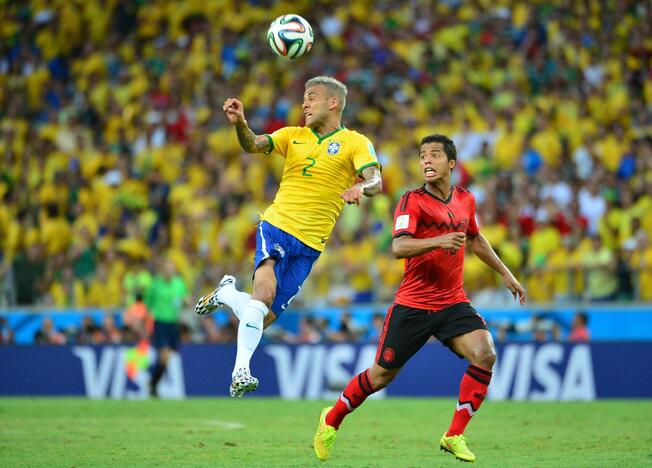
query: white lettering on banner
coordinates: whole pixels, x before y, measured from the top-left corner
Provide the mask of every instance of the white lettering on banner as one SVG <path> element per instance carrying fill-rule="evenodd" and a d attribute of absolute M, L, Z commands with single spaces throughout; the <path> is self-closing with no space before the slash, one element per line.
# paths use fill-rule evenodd
<path fill-rule="evenodd" d="M 522 347 L 520 353 L 520 358 L 513 391 L 512 399 L 518 401 L 526 400 L 528 396 L 527 394 L 529 389 L 531 377 L 531 368 L 532 358 L 534 354 L 534 349 L 533 345 L 527 345 Z"/>
<path fill-rule="evenodd" d="M 559 345 L 553 344 L 547 344 L 539 348 L 534 360 L 533 370 L 534 374 L 544 390 L 542 391 L 535 390 L 530 393 L 530 400 L 553 400 L 557 398 L 557 393 L 560 386 L 561 379 L 555 370 L 552 366 L 554 364 L 558 365 L 563 360 L 563 350 Z"/>
<path fill-rule="evenodd" d="M 495 400 L 504 400 L 508 398 L 518 360 L 519 346 L 505 346 L 501 352 L 493 369 L 491 383 L 488 390 L 488 397 Z"/>
<path fill-rule="evenodd" d="M 318 345 L 303 345 L 296 347 L 293 360 L 292 348 L 285 345 L 268 345 L 264 349 L 274 360 L 280 396 L 286 399 L 297 399 L 301 398 L 318 399 L 333 399 L 339 394 L 353 376 L 369 367 L 373 362 L 376 346 L 368 345 L 358 348 L 350 344 L 340 344 L 329 347 Z M 372 396 L 381 399 L 386 393 L 382 391 Z M 348 371 L 346 367 L 355 369 L 353 373 Z"/>
<path fill-rule="evenodd" d="M 595 384 L 590 347 L 587 345 L 577 345 L 572 349 L 566 369 L 560 397 L 561 400 L 592 400 L 596 398 Z"/>
<path fill-rule="evenodd" d="M 340 389 L 345 387 L 351 378 L 351 374 L 345 367 L 346 365 L 350 365 L 356 356 L 356 351 L 354 346 L 349 344 L 344 344 L 340 345 L 337 345 L 332 348 L 327 358 L 325 373 L 327 387 Z"/>
<path fill-rule="evenodd" d="M 166 371 L 158 386 L 158 393 L 161 398 L 166 399 L 180 399 L 185 398 L 186 394 L 185 389 L 185 379 L 183 371 L 182 359 L 178 353 L 174 352 L 170 357 Z"/>
<path fill-rule="evenodd" d="M 320 345 L 315 347 L 313 350 L 313 354 L 310 361 L 311 361 L 308 383 L 305 396 L 310 399 L 317 399 L 321 397 L 322 384 L 323 380 L 323 371 L 324 357 L 326 351 L 324 347 Z"/>
<path fill-rule="evenodd" d="M 312 352 L 311 347 L 307 346 L 299 346 L 295 354 L 294 364 L 292 364 L 292 353 L 290 348 L 284 345 L 270 345 L 265 347 L 265 351 L 274 359 L 279 389 L 280 397 L 288 399 L 297 399 L 301 397 L 301 392 L 304 387 Z"/>
<path fill-rule="evenodd" d="M 128 347 L 114 347 L 108 346 L 100 348 L 97 354 L 94 348 L 87 346 L 77 346 L 72 348 L 73 354 L 81 360 L 82 370 L 86 393 L 89 398 L 99 399 L 109 397 L 116 399 L 126 398 L 131 399 L 146 398 L 148 394 L 148 387 L 149 377 L 146 371 L 141 371 L 132 386 L 137 389 L 127 388 L 126 363 L 126 354 L 129 349 Z M 185 398 L 184 374 L 180 357 L 177 353 L 173 353 L 169 360 L 167 370 L 158 387 L 158 393 L 163 398 Z M 152 359 L 155 354 L 152 350 Z"/>
<path fill-rule="evenodd" d="M 513 344 L 505 346 L 494 367 L 492 380 L 489 390 L 488 397 L 493 400 L 503 400 L 511 398 L 515 400 L 592 400 L 596 398 L 595 383 L 590 347 L 584 344 L 567 348 L 557 343 L 550 343 L 536 349 L 532 344 Z M 570 350 L 565 368 L 561 367 L 566 349 Z M 537 383 L 542 389 L 534 388 Z"/>
<path fill-rule="evenodd" d="M 113 360 L 114 352 L 113 348 L 108 347 L 104 349 L 99 358 L 99 363 L 96 367 L 96 356 L 92 347 L 73 347 L 73 354 L 81 360 L 84 382 L 87 396 L 94 399 L 105 398 L 107 393 Z"/>

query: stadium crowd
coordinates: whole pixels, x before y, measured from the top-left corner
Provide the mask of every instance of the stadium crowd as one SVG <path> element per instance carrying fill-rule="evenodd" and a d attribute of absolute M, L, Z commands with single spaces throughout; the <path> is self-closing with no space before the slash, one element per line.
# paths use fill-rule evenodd
<path fill-rule="evenodd" d="M 170 259 L 187 287 L 190 301 L 212 288 L 225 272 L 234 274 L 246 290 L 252 261 L 257 213 L 271 202 L 282 171 L 282 157 L 244 154 L 221 109 L 225 97 L 236 96 L 243 101 L 250 126 L 259 133 L 302 123 L 300 104 L 305 79 L 318 75 L 334 75 L 350 87 L 344 123 L 372 138 L 383 166 L 384 193 L 357 207 L 346 207 L 300 298 L 305 307 L 390 300 L 402 275 L 402 264 L 389 253 L 394 205 L 403 192 L 420 184 L 416 148 L 421 136 L 435 132 L 452 135 L 459 152 L 454 181 L 475 193 L 481 229 L 511 269 L 520 275 L 533 302 L 576 300 L 652 300 L 652 6 L 631 0 L 599 2 L 480 0 L 474 2 L 308 1 L 228 1 L 34 0 L 1 4 L 0 116 L 0 306 L 25 306 L 129 308 L 147 290 L 163 259 Z M 263 34 L 272 18 L 290 11 L 304 15 L 315 29 L 315 48 L 306 56 L 291 64 L 272 57 Z M 469 257 L 465 269 L 466 287 L 477 303 L 501 304 L 505 297 L 494 274 L 477 259 Z M 306 324 L 307 335 L 321 333 L 314 324 Z"/>

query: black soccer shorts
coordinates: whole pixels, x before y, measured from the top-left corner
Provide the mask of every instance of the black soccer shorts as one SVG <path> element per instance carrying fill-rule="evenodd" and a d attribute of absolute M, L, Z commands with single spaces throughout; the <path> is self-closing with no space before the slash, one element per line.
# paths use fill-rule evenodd
<path fill-rule="evenodd" d="M 176 351 L 179 349 L 180 338 L 179 325 L 175 323 L 170 323 L 158 321 L 154 321 L 154 331 L 152 339 L 152 344 L 157 350 L 163 348 L 170 348 Z"/>
<path fill-rule="evenodd" d="M 450 342 L 452 338 L 480 329 L 487 329 L 486 322 L 468 302 L 461 302 L 438 311 L 414 308 L 394 303 L 388 310 L 379 342 L 375 360 L 382 368 L 393 369 L 402 367 L 428 340 L 432 336 L 436 337 L 439 341 L 450 348 Z"/>

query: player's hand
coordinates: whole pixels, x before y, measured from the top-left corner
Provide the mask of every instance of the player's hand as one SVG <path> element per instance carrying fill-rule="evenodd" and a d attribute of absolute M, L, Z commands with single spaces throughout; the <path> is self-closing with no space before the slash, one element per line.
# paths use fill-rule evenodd
<path fill-rule="evenodd" d="M 515 278 L 511 272 L 508 272 L 503 275 L 504 282 L 506 287 L 510 290 L 513 295 L 515 300 L 518 298 L 519 302 L 522 306 L 526 301 L 526 291 L 516 278 Z"/>
<path fill-rule="evenodd" d="M 451 251 L 452 253 L 456 253 L 464 244 L 466 239 L 465 233 L 461 232 L 452 232 L 435 238 L 437 242 L 437 247 L 443 249 Z"/>
<path fill-rule="evenodd" d="M 341 196 L 347 204 L 352 204 L 359 205 L 362 197 L 363 191 L 362 187 L 356 185 L 344 191 Z"/>
<path fill-rule="evenodd" d="M 233 124 L 245 122 L 244 111 L 243 104 L 238 100 L 234 98 L 229 98 L 224 101 L 223 109 L 229 121 Z"/>

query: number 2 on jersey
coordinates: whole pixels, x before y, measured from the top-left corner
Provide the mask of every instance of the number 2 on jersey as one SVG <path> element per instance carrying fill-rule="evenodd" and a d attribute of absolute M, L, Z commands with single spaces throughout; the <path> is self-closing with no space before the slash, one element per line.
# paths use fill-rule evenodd
<path fill-rule="evenodd" d="M 303 176 L 307 176 L 310 177 L 313 175 L 307 171 L 316 164 L 316 159 L 309 157 L 305 158 L 311 161 L 311 163 L 304 167 L 302 173 Z"/>

